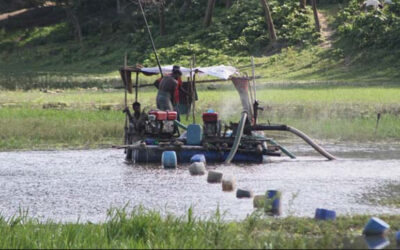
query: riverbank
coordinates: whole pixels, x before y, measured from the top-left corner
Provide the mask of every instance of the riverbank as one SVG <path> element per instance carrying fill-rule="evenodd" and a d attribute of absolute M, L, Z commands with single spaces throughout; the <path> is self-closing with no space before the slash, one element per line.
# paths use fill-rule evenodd
<path fill-rule="evenodd" d="M 8 219 L 0 216 L 0 231 L 2 236 L 0 242 L 0 248 L 114 248 L 176 248 L 212 248 L 216 249 L 233 248 L 292 248 L 368 248 L 367 241 L 362 236 L 362 229 L 370 217 L 365 215 L 355 216 L 342 216 L 333 221 L 316 221 L 310 218 L 287 217 L 282 219 L 267 217 L 254 213 L 241 222 L 226 222 L 218 211 L 208 219 L 201 220 L 195 217 L 191 209 L 189 209 L 186 216 L 178 217 L 172 215 L 162 216 L 157 212 L 139 208 L 130 213 L 120 210 L 109 210 L 107 222 L 95 224 L 89 222 L 61 223 L 51 221 L 40 222 L 25 215 L 15 217 Z M 379 216 L 391 225 L 391 231 L 388 238 L 394 245 L 393 233 L 400 228 L 400 216 Z"/>
<path fill-rule="evenodd" d="M 94 88 L 65 90 L 58 89 L 22 91 L 1 91 L 0 96 L 0 150 L 70 148 L 91 148 L 105 147 L 122 144 L 124 120 L 123 107 L 123 90 L 108 89 L 108 90 Z M 308 84 L 296 87 L 283 85 L 260 84 L 257 97 L 265 109 L 260 115 L 260 122 L 269 122 L 277 124 L 286 124 L 296 127 L 318 140 L 347 141 L 345 140 L 378 142 L 387 141 L 397 141 L 400 137 L 400 88 L 392 85 L 382 87 L 372 86 L 333 86 L 326 88 Z M 221 118 L 226 122 L 239 120 L 241 105 L 237 93 L 227 84 L 219 84 L 213 86 L 216 90 L 210 90 L 205 86 L 199 88 L 199 101 L 196 105 L 197 115 L 196 122 L 201 121 L 201 113 L 211 108 L 218 112 Z M 156 93 L 153 88 L 143 90 L 139 95 L 139 100 L 146 109 L 155 108 L 154 100 Z M 188 124 L 192 122 L 192 117 L 183 116 L 182 122 Z M 128 103 L 133 103 L 133 96 L 129 94 Z M 377 126 L 377 114 L 382 115 Z M 280 137 L 282 133 L 271 134 Z"/>

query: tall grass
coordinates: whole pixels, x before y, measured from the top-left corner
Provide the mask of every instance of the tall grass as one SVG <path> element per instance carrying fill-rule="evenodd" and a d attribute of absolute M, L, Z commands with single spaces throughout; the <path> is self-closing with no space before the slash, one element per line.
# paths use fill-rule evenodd
<path fill-rule="evenodd" d="M 4 108 L 0 110 L 0 149 L 7 149 L 34 148 L 51 148 L 55 146 L 72 147 L 91 147 L 101 144 L 122 143 L 123 133 L 124 116 L 118 112 L 96 111 L 64 110 L 47 110 L 23 108 Z"/>
<path fill-rule="evenodd" d="M 362 228 L 368 220 L 368 216 L 340 217 L 335 221 L 318 222 L 310 218 L 298 218 L 290 217 L 281 219 L 265 218 L 256 213 L 251 215 L 242 222 L 230 222 L 224 221 L 219 212 L 207 219 L 199 219 L 195 217 L 190 209 L 185 217 L 177 217 L 170 215 L 162 216 L 157 212 L 139 208 L 129 213 L 123 210 L 110 210 L 108 218 L 104 223 L 94 224 L 89 222 L 83 223 L 61 223 L 49 221 L 45 222 L 29 218 L 25 215 L 7 219 L 0 216 L 0 248 L 117 248 L 229 248 L 342 248 L 347 246 L 343 244 L 348 238 L 352 239 L 360 235 Z M 384 216 L 380 218 L 389 222 L 394 230 L 400 227 L 399 216 Z M 365 247 L 364 244 L 357 247 Z"/>

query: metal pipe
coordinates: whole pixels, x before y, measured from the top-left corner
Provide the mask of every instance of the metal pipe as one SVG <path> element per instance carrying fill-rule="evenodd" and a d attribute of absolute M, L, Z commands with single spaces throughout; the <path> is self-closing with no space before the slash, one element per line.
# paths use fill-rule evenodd
<path fill-rule="evenodd" d="M 186 126 L 178 121 L 176 120 L 174 120 L 175 125 L 176 125 L 181 128 L 185 130 L 187 130 L 187 126 Z"/>
<path fill-rule="evenodd" d="M 163 76 L 163 74 L 160 62 L 158 56 L 155 46 L 150 29 L 143 9 L 141 2 L 141 0 L 138 0 L 139 5 L 145 22 L 147 29 L 151 42 L 153 50 L 154 53 L 156 58 L 159 69 L 161 76 L 162 78 Z"/>
<path fill-rule="evenodd" d="M 289 151 L 284 147 L 279 144 L 275 141 L 271 139 L 269 139 L 269 141 L 271 144 L 276 146 L 280 148 L 282 152 L 288 156 L 292 159 L 294 159 L 297 157 Z"/>

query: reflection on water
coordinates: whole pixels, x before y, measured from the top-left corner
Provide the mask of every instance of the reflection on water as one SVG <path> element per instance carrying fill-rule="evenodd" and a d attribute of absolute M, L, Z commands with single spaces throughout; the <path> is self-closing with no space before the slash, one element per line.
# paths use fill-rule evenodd
<path fill-rule="evenodd" d="M 205 176 L 191 177 L 186 165 L 174 170 L 164 170 L 159 166 L 135 166 L 123 164 L 123 150 L 103 150 L 8 152 L 0 152 L 0 210 L 3 215 L 9 216 L 17 213 L 19 208 L 28 208 L 30 216 L 66 221 L 86 220 L 97 221 L 105 219 L 107 209 L 111 207 L 122 207 L 128 203 L 130 207 L 141 205 L 164 212 L 171 212 L 178 215 L 184 214 L 191 205 L 198 216 L 208 216 L 218 208 L 226 211 L 226 219 L 242 219 L 253 211 L 252 201 L 247 199 L 236 199 L 235 193 L 223 192 L 220 184 L 208 184 Z M 400 177 L 399 146 L 362 146 L 328 145 L 327 149 L 342 159 L 338 161 L 327 161 L 322 157 L 314 155 L 310 157 L 311 151 L 304 145 L 287 145 L 300 157 L 294 161 L 287 158 L 276 159 L 271 163 L 263 165 L 247 165 L 209 166 L 236 178 L 238 187 L 246 187 L 252 189 L 255 194 L 264 194 L 266 190 L 275 189 L 282 191 L 282 200 L 283 216 L 291 215 L 312 217 L 317 206 L 335 210 L 338 215 L 349 214 L 364 214 L 399 213 L 400 209 L 359 203 L 363 193 L 389 181 L 398 181 Z"/>

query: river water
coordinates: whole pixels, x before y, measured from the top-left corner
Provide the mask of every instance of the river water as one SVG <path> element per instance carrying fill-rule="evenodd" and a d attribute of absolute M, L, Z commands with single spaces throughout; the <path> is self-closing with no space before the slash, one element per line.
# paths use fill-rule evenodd
<path fill-rule="evenodd" d="M 190 176 L 186 165 L 174 170 L 165 170 L 158 166 L 128 165 L 124 163 L 124 154 L 122 150 L 110 149 L 95 150 L 45 151 L 0 152 L 0 213 L 7 217 L 17 214 L 20 209 L 28 210 L 29 216 L 45 220 L 50 219 L 58 221 L 87 221 L 96 222 L 105 220 L 107 210 L 111 207 L 120 207 L 128 206 L 128 210 L 139 205 L 166 213 L 171 213 L 183 216 L 192 205 L 195 216 L 208 217 L 218 209 L 225 212 L 224 218 L 230 220 L 241 220 L 254 211 L 251 199 L 237 199 L 234 192 L 223 192 L 220 184 L 208 184 L 205 176 Z M 210 169 L 215 169 L 236 178 L 237 186 L 249 188 L 256 194 L 262 194 L 271 189 L 279 189 L 282 193 L 283 216 L 292 215 L 313 217 L 316 208 L 334 209 L 338 215 L 353 214 L 391 214 L 400 213 L 400 209 L 366 202 L 362 199 L 364 193 L 373 190 L 384 183 L 400 181 L 400 145 L 388 144 L 370 145 L 358 144 L 323 144 L 327 150 L 341 159 L 336 161 L 327 161 L 302 143 L 290 143 L 287 148 L 299 156 L 297 160 L 291 160 L 285 157 L 273 159 L 271 163 L 259 165 L 250 165 L 206 166 Z"/>

